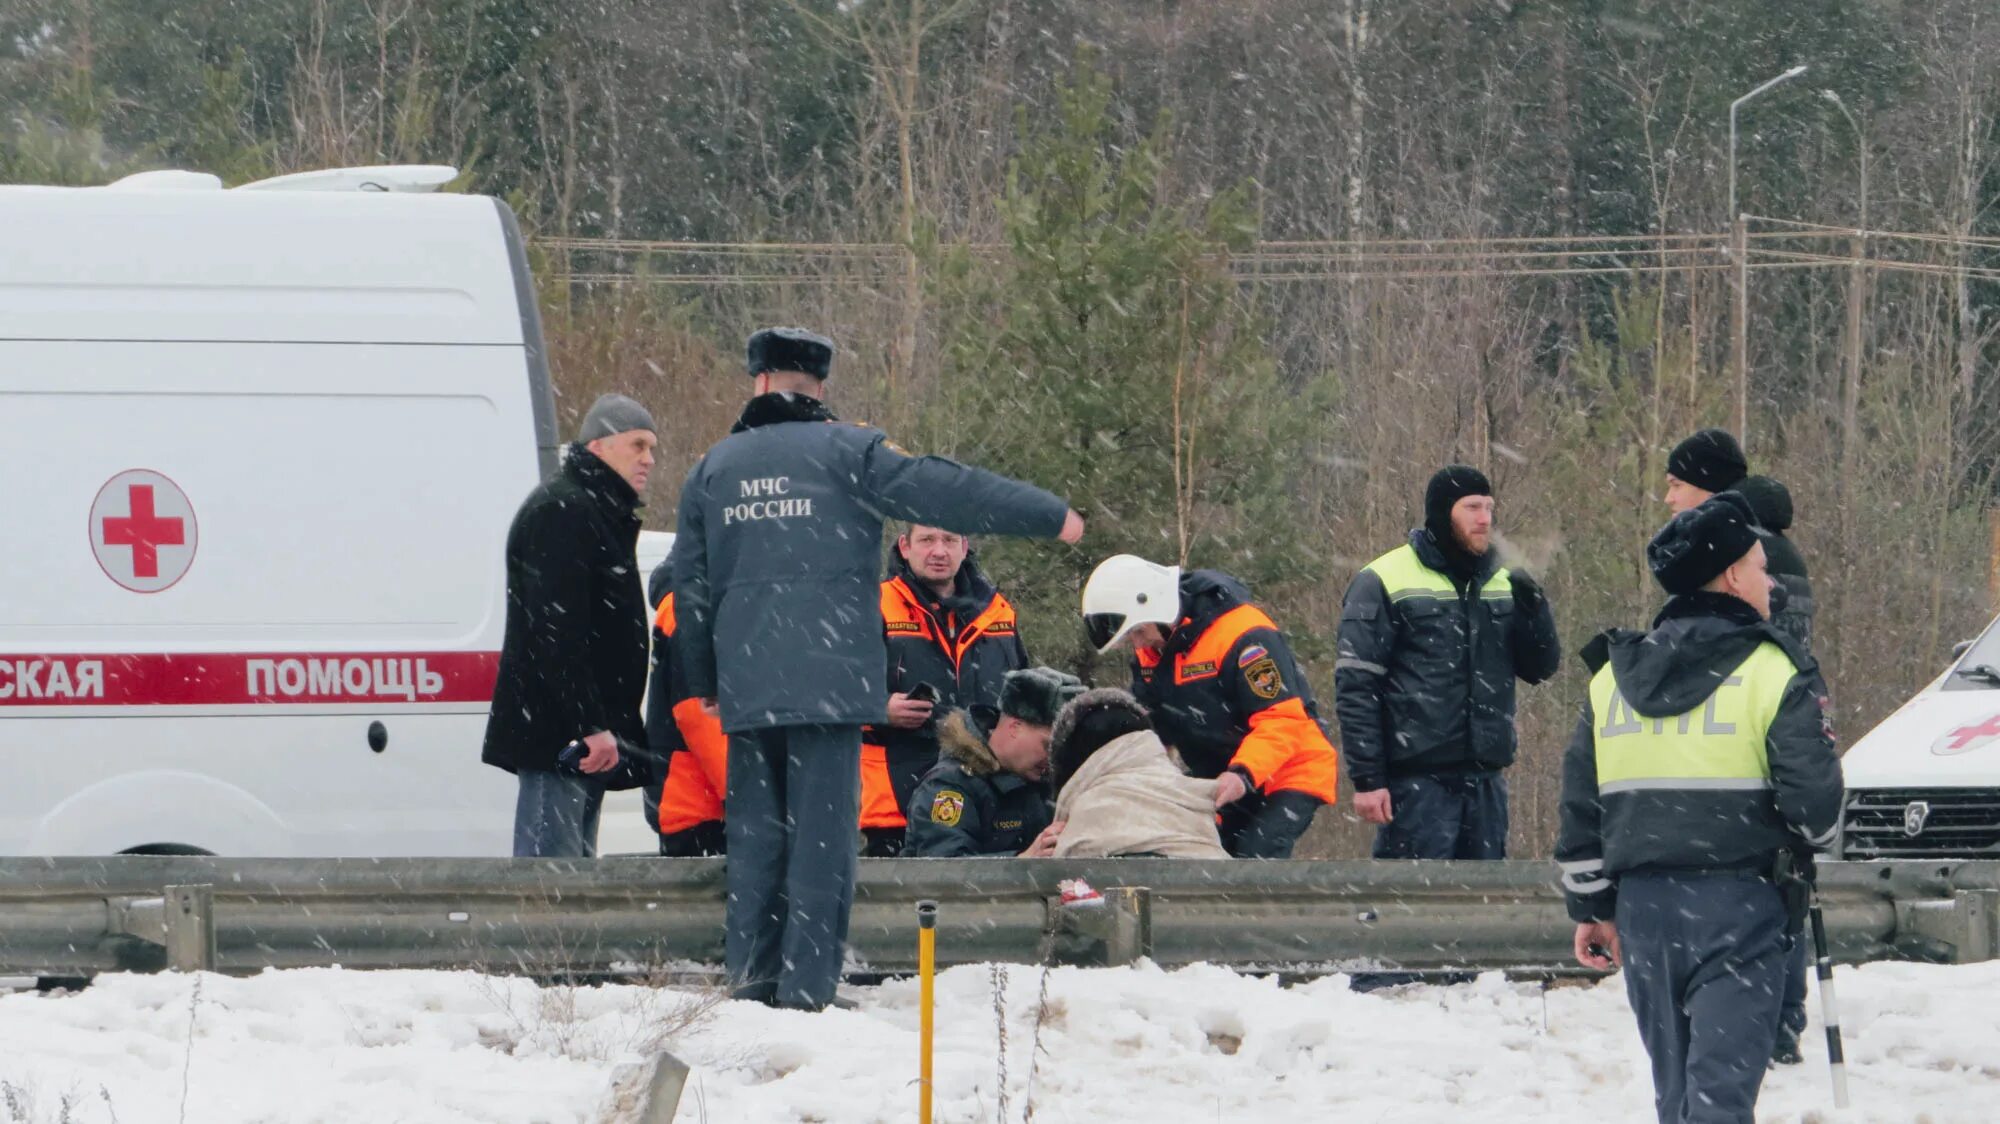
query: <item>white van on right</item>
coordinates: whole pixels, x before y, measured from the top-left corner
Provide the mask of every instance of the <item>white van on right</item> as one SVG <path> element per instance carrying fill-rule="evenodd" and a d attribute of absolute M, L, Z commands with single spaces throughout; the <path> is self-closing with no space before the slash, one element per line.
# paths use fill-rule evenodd
<path fill-rule="evenodd" d="M 2000 619 L 1996 619 L 1940 676 L 1855 744 L 1842 758 L 1848 795 L 1835 855 L 1844 859 L 2000 858 Z"/>

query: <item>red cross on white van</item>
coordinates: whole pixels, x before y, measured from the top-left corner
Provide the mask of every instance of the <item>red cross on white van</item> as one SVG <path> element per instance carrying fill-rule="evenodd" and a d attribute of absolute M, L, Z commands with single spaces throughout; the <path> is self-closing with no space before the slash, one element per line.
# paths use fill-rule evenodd
<path fill-rule="evenodd" d="M 146 469 L 132 469 L 117 474 L 100 489 L 90 511 L 90 535 L 94 557 L 107 576 L 124 588 L 141 593 L 157 593 L 173 586 L 187 573 L 195 557 L 198 540 L 197 525 L 192 505 L 185 493 L 165 475 Z"/>

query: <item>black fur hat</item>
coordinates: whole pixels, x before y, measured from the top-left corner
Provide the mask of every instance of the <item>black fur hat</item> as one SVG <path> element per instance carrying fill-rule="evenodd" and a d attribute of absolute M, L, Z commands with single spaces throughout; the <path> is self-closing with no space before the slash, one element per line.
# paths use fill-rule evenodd
<path fill-rule="evenodd" d="M 1039 666 L 1007 672 L 1004 677 L 998 705 L 999 713 L 1033 726 L 1052 727 L 1067 703 L 1084 693 L 1086 688 L 1079 678 L 1052 668 Z"/>
<path fill-rule="evenodd" d="M 1701 589 L 1746 555 L 1759 541 L 1759 529 L 1749 501 L 1734 491 L 1720 493 L 1696 507 L 1675 515 L 1653 538 L 1645 551 L 1649 568 L 1661 587 L 1670 595 L 1684 595 Z"/>
<path fill-rule="evenodd" d="M 830 339 L 802 328 L 773 327 L 760 330 L 750 337 L 747 344 L 747 373 L 752 377 L 770 371 L 787 371 L 803 373 L 822 381 L 828 379 L 836 347 Z"/>

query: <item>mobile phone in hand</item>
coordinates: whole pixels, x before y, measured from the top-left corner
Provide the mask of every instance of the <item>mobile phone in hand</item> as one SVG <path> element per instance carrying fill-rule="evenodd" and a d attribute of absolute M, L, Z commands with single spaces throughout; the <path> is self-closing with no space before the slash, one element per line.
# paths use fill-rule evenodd
<path fill-rule="evenodd" d="M 581 764 L 584 758 L 590 750 L 581 740 L 572 740 L 558 756 L 558 766 L 563 769 L 574 772 L 581 772 Z"/>
<path fill-rule="evenodd" d="M 935 704 L 939 699 L 939 693 L 936 687 L 927 682 L 920 682 L 907 691 L 907 697 L 912 701 L 926 702 Z"/>

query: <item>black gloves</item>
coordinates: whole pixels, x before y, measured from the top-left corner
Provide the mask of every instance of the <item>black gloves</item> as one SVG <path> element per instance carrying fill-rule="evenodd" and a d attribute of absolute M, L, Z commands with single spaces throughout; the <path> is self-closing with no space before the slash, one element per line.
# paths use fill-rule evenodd
<path fill-rule="evenodd" d="M 1512 589 L 1512 595 L 1515 605 L 1521 612 L 1529 614 L 1538 612 L 1546 603 L 1545 594 L 1538 582 L 1524 572 L 1510 571 L 1508 576 Z"/>
<path fill-rule="evenodd" d="M 1775 856 L 1772 878 L 1783 898 L 1787 915 L 1787 932 L 1796 935 L 1803 930 L 1810 910 L 1817 872 L 1815 859 L 1811 850 L 1803 845 L 1795 848 L 1782 848 Z"/>

